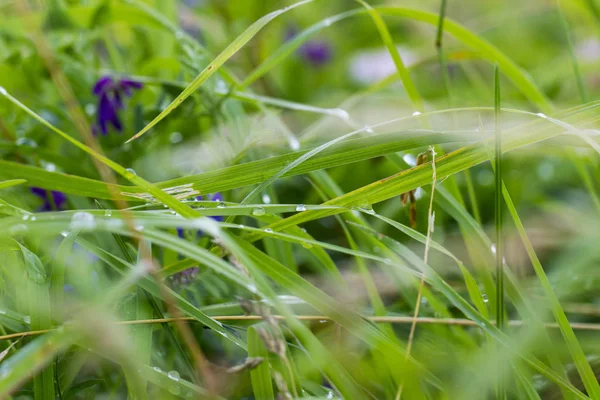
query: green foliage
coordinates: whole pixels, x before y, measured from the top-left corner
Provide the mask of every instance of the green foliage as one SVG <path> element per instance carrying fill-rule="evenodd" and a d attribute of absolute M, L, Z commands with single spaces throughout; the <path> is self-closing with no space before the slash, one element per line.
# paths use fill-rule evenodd
<path fill-rule="evenodd" d="M 598 8 L 594 1 L 549 3 L 447 2 L 420 2 L 332 1 L 55 0 L 37 3 L 18 0 L 1 5 L 0 53 L 0 397 L 25 399 L 134 398 L 273 399 L 278 398 L 413 399 L 600 399 L 599 300 L 599 161 Z"/>

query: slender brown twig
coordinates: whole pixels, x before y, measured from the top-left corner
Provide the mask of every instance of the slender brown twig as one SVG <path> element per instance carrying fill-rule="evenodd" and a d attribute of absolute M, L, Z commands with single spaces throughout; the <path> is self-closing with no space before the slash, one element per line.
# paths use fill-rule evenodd
<path fill-rule="evenodd" d="M 418 324 L 442 325 L 465 326 L 478 326 L 474 321 L 466 319 L 456 318 L 444 318 L 418 317 L 416 320 Z M 126 326 L 149 324 L 174 323 L 181 321 L 198 322 L 194 317 L 180 317 L 178 318 L 163 318 L 139 320 L 117 321 L 114 325 L 128 325 Z M 374 323 L 408 324 L 412 324 L 416 319 L 412 316 L 407 317 L 401 316 L 370 316 L 364 318 Z M 54 331 L 59 328 L 19 332 L 0 336 L 0 340 L 6 340 L 23 337 L 40 335 Z M 234 315 L 232 316 L 214 316 L 213 319 L 219 321 L 261 321 L 265 317 L 258 315 Z M 596 331 L 600 331 L 600 324 L 588 323 L 580 323 L 574 322 L 570 324 L 573 330 Z M 295 317 L 301 321 L 333 321 L 330 317 L 321 315 L 299 315 Z M 510 320 L 507 325 L 510 327 L 519 327 L 526 326 L 527 322 L 519 320 Z M 558 323 L 545 323 L 544 327 L 550 329 L 559 329 Z M 280 315 L 273 315 L 269 317 L 279 320 L 285 320 L 285 317 Z M 492 325 L 495 323 L 490 321 Z"/>

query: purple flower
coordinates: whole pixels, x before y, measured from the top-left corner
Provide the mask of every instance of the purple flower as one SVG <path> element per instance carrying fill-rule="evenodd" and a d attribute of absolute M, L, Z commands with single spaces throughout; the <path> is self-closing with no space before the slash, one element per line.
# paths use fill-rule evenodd
<path fill-rule="evenodd" d="M 314 67 L 318 67 L 323 65 L 330 61 L 332 57 L 332 49 L 328 42 L 321 40 L 309 40 L 301 45 L 298 49 L 297 52 L 303 59 Z M 289 41 L 295 37 L 297 33 L 295 28 L 289 28 L 285 36 L 285 41 Z"/>
<path fill-rule="evenodd" d="M 37 210 L 41 212 L 46 212 L 55 210 L 60 210 L 65 208 L 67 197 L 64 193 L 57 191 L 50 191 L 50 196 L 48 195 L 48 191 L 45 189 L 37 187 L 31 187 L 30 190 L 32 193 L 42 199 L 44 202 L 41 207 Z"/>
<path fill-rule="evenodd" d="M 325 65 L 331 58 L 331 48 L 327 42 L 323 41 L 309 41 L 302 45 L 298 50 L 300 55 L 308 62 L 315 67 Z"/>
<path fill-rule="evenodd" d="M 98 97 L 97 116 L 97 123 L 94 127 L 93 131 L 96 135 L 99 130 L 102 135 L 107 135 L 110 123 L 120 133 L 123 128 L 118 113 L 119 110 L 124 108 L 123 97 L 129 97 L 133 94 L 133 90 L 137 90 L 142 88 L 144 84 L 128 79 L 115 79 L 109 76 L 104 76 L 98 80 L 93 89 L 93 94 Z"/>

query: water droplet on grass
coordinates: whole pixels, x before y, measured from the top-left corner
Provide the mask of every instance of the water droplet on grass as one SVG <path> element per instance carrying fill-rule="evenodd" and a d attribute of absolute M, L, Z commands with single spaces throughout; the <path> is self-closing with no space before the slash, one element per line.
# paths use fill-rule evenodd
<path fill-rule="evenodd" d="M 487 303 L 489 300 L 487 295 L 486 294 L 482 294 L 482 298 L 484 303 Z"/>
<path fill-rule="evenodd" d="M 421 115 L 421 112 L 417 111 L 416 111 L 411 115 L 413 116 L 417 116 Z"/>
<path fill-rule="evenodd" d="M 70 229 L 91 229 L 95 227 L 95 219 L 93 215 L 87 212 L 80 211 L 73 214 L 70 225 Z"/>
<path fill-rule="evenodd" d="M 262 195 L 262 200 L 264 204 L 270 204 L 271 202 L 270 196 L 266 193 Z"/>
<path fill-rule="evenodd" d="M 30 316 L 27 315 L 23 317 L 23 321 L 27 324 L 30 324 L 31 323 L 31 319 Z"/>
<path fill-rule="evenodd" d="M 298 212 L 302 212 L 307 210 L 306 206 L 303 204 L 298 204 L 296 207 L 296 211 Z"/>
<path fill-rule="evenodd" d="M 300 143 L 297 138 L 296 138 L 292 136 L 288 140 L 289 145 L 291 150 L 295 151 L 299 150 L 301 146 Z"/>
<path fill-rule="evenodd" d="M 226 204 L 223 202 L 219 202 L 219 205 L 218 203 L 217 208 L 226 208 Z"/>
<path fill-rule="evenodd" d="M 22 220 L 23 220 L 25 221 L 30 219 L 30 215 L 28 214 L 26 214 L 22 216 Z"/>
<path fill-rule="evenodd" d="M 153 366 L 153 370 L 157 372 L 162 373 L 162 371 L 160 367 L 155 366 L 154 368 Z"/>
<path fill-rule="evenodd" d="M 129 178 L 130 178 L 137 175 L 137 174 L 135 170 L 131 168 L 127 168 L 126 171 L 127 172 L 126 177 Z"/>
<path fill-rule="evenodd" d="M 37 143 L 33 140 L 28 138 L 23 137 L 16 139 L 16 144 L 19 146 L 27 146 L 35 148 L 37 147 Z"/>
<path fill-rule="evenodd" d="M 252 210 L 252 215 L 257 216 L 261 216 L 265 215 L 265 209 L 262 207 L 257 207 Z"/>
<path fill-rule="evenodd" d="M 266 228 L 265 227 L 264 232 L 269 233 L 273 233 L 273 230 L 270 228 Z"/>
<path fill-rule="evenodd" d="M 172 132 L 170 135 L 169 139 L 172 144 L 175 144 L 181 142 L 183 138 L 182 134 L 179 132 Z"/>
<path fill-rule="evenodd" d="M 541 118 L 546 119 L 547 119 L 547 116 L 545 114 L 541 113 L 537 113 L 536 115 Z"/>
<path fill-rule="evenodd" d="M 171 371 L 169 372 L 168 372 L 167 376 L 171 379 L 175 381 L 179 381 L 180 377 L 179 373 L 176 371 Z"/>
<path fill-rule="evenodd" d="M 110 217 L 112 214 L 112 210 L 106 210 L 104 214 L 106 217 Z"/>

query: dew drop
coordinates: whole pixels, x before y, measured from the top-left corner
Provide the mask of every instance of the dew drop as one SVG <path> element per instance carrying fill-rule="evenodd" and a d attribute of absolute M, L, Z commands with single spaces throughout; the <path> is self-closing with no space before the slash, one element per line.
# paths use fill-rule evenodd
<path fill-rule="evenodd" d="M 110 217 L 112 214 L 112 210 L 106 210 L 104 214 L 106 217 Z"/>
<path fill-rule="evenodd" d="M 6 311 L 1 309 L 0 310 L 0 315 L 5 315 L 6 313 Z"/>
<path fill-rule="evenodd" d="M 23 321 L 27 324 L 30 324 L 31 323 L 31 319 L 30 316 L 27 315 L 23 317 Z"/>
<path fill-rule="evenodd" d="M 219 205 L 218 203 L 217 208 L 222 208 L 220 209 L 226 208 L 226 204 L 223 202 L 219 202 Z"/>
<path fill-rule="evenodd" d="M 169 372 L 168 372 L 167 376 L 171 379 L 175 381 L 179 381 L 180 377 L 179 373 L 176 371 L 171 371 Z"/>
<path fill-rule="evenodd" d="M 30 220 L 33 221 L 35 221 L 37 219 L 36 216 L 31 216 Z"/>
<path fill-rule="evenodd" d="M 261 216 L 265 215 L 265 209 L 262 207 L 257 207 L 252 210 L 252 215 L 257 216 Z"/>
<path fill-rule="evenodd" d="M 486 294 L 482 294 L 482 298 L 485 304 L 486 303 L 489 301 L 487 294 L 486 296 Z"/>
<path fill-rule="evenodd" d="M 68 231 L 63 231 L 60 233 L 63 237 L 67 237 L 69 233 Z"/>
<path fill-rule="evenodd" d="M 33 140 L 28 138 L 21 137 L 16 140 L 16 144 L 19 146 L 27 146 L 35 148 L 37 147 L 37 143 Z"/>
<path fill-rule="evenodd" d="M 153 366 L 153 370 L 157 372 L 162 373 L 162 371 L 160 367 L 155 366 L 154 368 Z"/>
<path fill-rule="evenodd" d="M 545 114 L 541 113 L 537 113 L 536 115 L 541 118 L 546 119 L 547 119 L 547 116 Z"/>
<path fill-rule="evenodd" d="M 96 108 L 95 104 L 91 103 L 89 103 L 85 105 L 84 110 L 87 115 L 92 116 L 96 112 Z"/>
<path fill-rule="evenodd" d="M 288 144 L 291 150 L 295 151 L 299 150 L 301 146 L 299 140 L 292 136 L 288 139 Z"/>
<path fill-rule="evenodd" d="M 366 125 L 365 125 L 363 129 L 365 132 L 370 133 L 374 133 L 374 131 L 370 126 Z"/>
<path fill-rule="evenodd" d="M 384 258 L 384 263 L 388 265 L 391 265 L 392 264 L 392 260 L 388 258 L 386 258 L 385 260 Z"/>
<path fill-rule="evenodd" d="M 266 228 L 265 227 L 264 232 L 269 233 L 273 233 L 273 230 L 270 228 Z"/>
<path fill-rule="evenodd" d="M 95 227 L 95 219 L 93 215 L 87 212 L 80 211 L 73 214 L 70 225 L 70 229 L 91 229 Z"/>
<path fill-rule="evenodd" d="M 496 254 L 496 246 L 493 242 L 490 246 L 490 249 L 493 254 Z"/>
<path fill-rule="evenodd" d="M 181 133 L 179 132 L 172 132 L 170 135 L 169 139 L 172 144 L 175 144 L 181 142 L 183 139 L 183 137 Z"/>
<path fill-rule="evenodd" d="M 22 216 L 22 220 L 23 220 L 25 221 L 30 219 L 30 215 L 28 214 L 26 214 Z"/>
<path fill-rule="evenodd" d="M 295 210 L 298 212 L 302 212 L 307 210 L 306 206 L 303 204 L 299 204 L 297 205 Z"/>
<path fill-rule="evenodd" d="M 144 230 L 144 226 L 142 225 L 138 225 L 134 227 L 134 230 L 138 232 L 142 232 Z"/>
<path fill-rule="evenodd" d="M 50 172 L 55 172 L 56 170 L 56 165 L 52 163 L 47 163 L 44 165 L 44 169 Z"/>
<path fill-rule="evenodd" d="M 239 224 L 238 227 L 240 229 L 245 229 L 245 226 L 243 224 Z"/>
<path fill-rule="evenodd" d="M 126 171 L 127 172 L 126 176 L 129 178 L 133 176 L 136 176 L 137 174 L 135 170 L 131 168 L 127 168 Z"/>
<path fill-rule="evenodd" d="M 309 249 L 313 247 L 313 245 L 311 243 L 302 241 L 301 243 L 303 247 Z"/>
<path fill-rule="evenodd" d="M 266 193 L 265 192 L 262 196 L 262 200 L 264 204 L 269 204 L 271 203 L 271 199 L 269 195 Z"/>
<path fill-rule="evenodd" d="M 411 115 L 413 116 L 417 116 L 421 115 L 421 112 L 417 111 L 416 111 Z"/>

